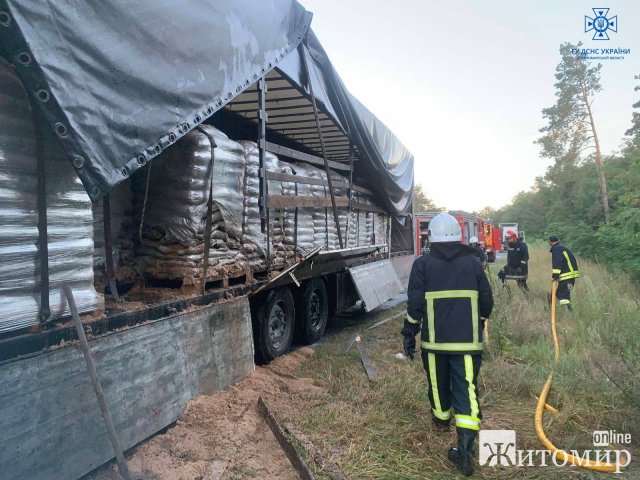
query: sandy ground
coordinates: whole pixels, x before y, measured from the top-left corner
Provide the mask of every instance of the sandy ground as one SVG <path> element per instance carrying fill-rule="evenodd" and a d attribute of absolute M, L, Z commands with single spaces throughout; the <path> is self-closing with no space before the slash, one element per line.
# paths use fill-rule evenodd
<path fill-rule="evenodd" d="M 236 385 L 224 391 L 209 395 L 201 395 L 190 401 L 180 419 L 164 433 L 156 435 L 127 453 L 129 468 L 134 478 L 148 480 L 216 480 L 249 479 L 291 480 L 299 478 L 267 425 L 258 412 L 257 403 L 259 396 L 263 397 L 277 418 L 286 418 L 297 409 L 313 406 L 325 399 L 327 394 L 323 389 L 314 385 L 312 380 L 293 376 L 295 369 L 304 359 L 313 354 L 313 349 L 303 348 L 273 362 L 267 366 L 259 368 Z M 110 465 L 84 478 L 98 480 L 114 480 L 120 478 L 115 465 Z"/>

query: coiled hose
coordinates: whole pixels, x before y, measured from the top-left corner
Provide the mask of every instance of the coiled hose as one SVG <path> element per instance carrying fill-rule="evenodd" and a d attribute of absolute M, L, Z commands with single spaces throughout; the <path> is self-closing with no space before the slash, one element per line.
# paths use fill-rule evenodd
<path fill-rule="evenodd" d="M 537 436 L 543 445 L 553 454 L 554 454 L 561 460 L 576 466 L 591 470 L 603 472 L 619 472 L 623 466 L 618 464 L 595 462 L 569 454 L 565 451 L 558 449 L 548 438 L 543 430 L 542 421 L 545 408 L 550 409 L 554 407 L 547 406 L 546 401 L 552 384 L 553 376 L 553 369 L 546 382 L 538 399 L 535 412 L 535 428 Z M 556 294 L 558 283 L 555 279 L 552 284 L 551 307 L 551 324 L 554 344 L 555 356 L 554 369 L 557 364 L 560 355 L 558 339 L 556 328 Z"/>

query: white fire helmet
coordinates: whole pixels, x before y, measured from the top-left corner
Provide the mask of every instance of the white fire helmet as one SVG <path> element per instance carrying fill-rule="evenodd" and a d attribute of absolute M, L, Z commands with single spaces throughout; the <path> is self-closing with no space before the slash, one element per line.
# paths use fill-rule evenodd
<path fill-rule="evenodd" d="M 450 242 L 459 242 L 462 238 L 460 226 L 455 218 L 451 215 L 447 213 L 440 213 L 431 220 L 429 224 L 429 240 L 431 243 Z"/>

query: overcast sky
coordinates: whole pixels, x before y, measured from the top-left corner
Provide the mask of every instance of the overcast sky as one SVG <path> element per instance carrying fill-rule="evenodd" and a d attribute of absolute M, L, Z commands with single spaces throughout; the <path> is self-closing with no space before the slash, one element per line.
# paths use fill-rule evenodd
<path fill-rule="evenodd" d="M 300 0 L 314 15 L 312 26 L 349 90 L 386 124 L 414 154 L 416 183 L 421 183 L 437 205 L 452 209 L 478 210 L 487 205 L 496 208 L 508 203 L 515 194 L 530 187 L 536 177 L 544 173 L 550 161 L 539 157 L 539 147 L 533 144 L 544 124 L 540 110 L 554 103 L 554 72 L 559 60 L 558 47 L 563 42 L 583 42 L 587 48 L 631 48 L 631 54 L 621 61 L 603 60 L 602 78 L 603 92 L 598 95 L 593 107 L 604 154 L 617 151 L 631 118 L 631 105 L 640 96 L 632 90 L 640 82 L 633 77 L 640 76 L 640 0 L 612 1 L 601 4 L 610 9 L 608 16 L 618 15 L 618 33 L 610 32 L 610 41 L 592 41 L 592 33 L 584 33 L 584 15 L 593 16 L 592 7 L 601 5 L 582 1 L 532 0 L 525 1 L 481 0 L 422 1 L 418 0 Z"/>

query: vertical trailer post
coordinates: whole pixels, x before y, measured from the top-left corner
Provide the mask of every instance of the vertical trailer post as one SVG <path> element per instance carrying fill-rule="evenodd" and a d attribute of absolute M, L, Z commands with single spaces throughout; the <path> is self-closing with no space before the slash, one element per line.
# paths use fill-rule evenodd
<path fill-rule="evenodd" d="M 388 257 L 390 260 L 391 256 L 391 241 L 392 223 L 392 219 L 390 214 L 388 217 Z"/>
<path fill-rule="evenodd" d="M 321 145 L 321 147 L 330 194 L 334 220 L 337 232 L 339 243 L 341 249 L 344 247 L 342 237 L 336 203 L 332 180 L 328 164 L 328 159 L 320 122 L 319 115 L 314 94 L 307 61 L 304 49 L 301 42 L 299 49 L 309 89 L 317 129 Z"/>
<path fill-rule="evenodd" d="M 105 255 L 105 269 L 106 271 L 108 284 L 112 295 L 116 301 L 120 301 L 115 278 L 115 272 L 113 260 L 113 249 L 111 225 L 111 208 L 110 195 L 105 195 L 103 199 L 103 215 Z"/>
<path fill-rule="evenodd" d="M 266 255 L 267 269 L 269 269 L 271 264 L 270 243 L 270 218 L 268 200 L 268 184 L 266 172 L 266 125 L 268 118 L 266 107 L 266 95 L 268 88 L 266 78 L 262 76 L 257 83 L 259 108 L 258 115 L 258 140 L 259 162 L 259 178 L 260 182 L 259 203 L 261 222 L 261 231 L 266 233 Z"/>
<path fill-rule="evenodd" d="M 297 261 L 298 249 L 298 208 L 296 205 L 295 209 L 294 218 L 294 261 Z M 295 193 L 296 198 L 298 195 L 298 183 L 294 183 Z"/>
<path fill-rule="evenodd" d="M 213 197 L 213 185 L 214 171 L 215 149 L 217 146 L 214 137 L 201 126 L 198 126 L 197 129 L 206 136 L 210 143 L 211 155 L 211 169 L 209 181 L 209 190 L 207 206 L 207 216 L 205 221 L 203 269 L 202 278 L 202 294 L 204 295 L 206 291 L 206 284 L 208 273 L 210 247 L 211 243 L 212 219 Z"/>
<path fill-rule="evenodd" d="M 329 208 L 325 207 L 325 230 L 326 234 L 325 237 L 326 249 L 329 250 L 329 240 L 328 219 L 328 209 Z M 323 187 L 324 197 L 326 197 L 326 191 L 327 187 Z"/>
<path fill-rule="evenodd" d="M 352 204 L 353 190 L 353 151 L 352 144 L 350 141 L 349 144 L 349 190 L 347 219 L 346 232 L 346 241 L 345 241 L 347 248 L 349 245 L 349 234 L 350 230 L 351 218 L 353 208 Z"/>
<path fill-rule="evenodd" d="M 37 185 L 38 197 L 37 201 L 38 209 L 38 252 L 40 263 L 40 297 L 39 320 L 40 324 L 46 322 L 50 316 L 50 306 L 49 299 L 50 291 L 48 247 L 48 227 L 47 210 L 46 187 L 46 161 L 44 155 L 44 140 L 43 135 L 44 121 L 44 117 L 37 103 L 28 96 L 33 118 L 36 144 L 37 168 Z"/>

